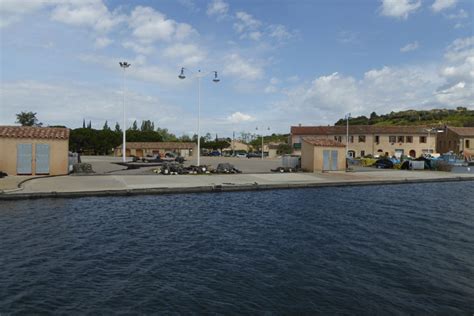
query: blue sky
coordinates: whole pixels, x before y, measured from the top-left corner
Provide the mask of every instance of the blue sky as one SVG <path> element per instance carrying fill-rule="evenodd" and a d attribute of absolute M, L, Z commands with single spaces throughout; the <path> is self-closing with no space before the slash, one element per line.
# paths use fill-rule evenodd
<path fill-rule="evenodd" d="M 133 64 L 126 72 L 126 103 L 128 123 L 148 119 L 178 135 L 195 133 L 196 129 L 197 105 L 197 82 L 190 73 L 186 80 L 179 80 L 177 76 L 182 65 L 191 70 L 218 71 L 222 82 L 214 84 L 210 75 L 202 79 L 202 130 L 229 136 L 233 132 L 254 132 L 256 126 L 271 128 L 270 132 L 289 132 L 289 126 L 301 123 L 307 125 L 332 124 L 348 112 L 354 115 L 387 112 L 406 109 L 454 108 L 458 106 L 474 107 L 474 39 L 472 17 L 474 13 L 474 1 L 452 0 L 382 0 L 258 1 L 192 0 L 160 1 L 65 0 L 0 0 L 1 64 L 0 124 L 14 124 L 15 113 L 34 110 L 42 122 L 51 125 L 62 124 L 72 128 L 81 126 L 84 118 L 100 129 L 106 120 L 112 125 L 122 121 L 122 72 L 117 62 L 125 60 Z"/>

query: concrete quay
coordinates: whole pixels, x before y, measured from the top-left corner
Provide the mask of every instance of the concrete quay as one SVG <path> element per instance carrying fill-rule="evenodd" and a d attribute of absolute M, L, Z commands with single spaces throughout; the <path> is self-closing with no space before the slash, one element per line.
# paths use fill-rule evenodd
<path fill-rule="evenodd" d="M 0 200 L 14 199 L 57 197 L 106 196 L 117 195 L 188 193 L 199 192 L 216 192 L 254 190 L 283 189 L 317 187 L 368 185 L 377 185 L 413 183 L 461 181 L 474 181 L 474 173 L 453 173 L 426 171 L 380 170 L 375 170 L 371 172 L 339 172 L 317 173 L 277 173 L 255 174 L 237 174 L 185 175 L 167 176 L 154 174 L 150 175 L 118 175 L 66 176 L 35 178 L 30 179 L 22 183 L 19 190 L 1 193 Z"/>

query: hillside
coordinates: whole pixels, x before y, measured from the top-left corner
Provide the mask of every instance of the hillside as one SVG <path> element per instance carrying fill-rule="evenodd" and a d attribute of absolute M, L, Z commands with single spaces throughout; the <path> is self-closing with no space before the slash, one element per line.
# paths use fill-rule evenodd
<path fill-rule="evenodd" d="M 459 107 L 456 109 L 443 109 L 421 110 L 409 110 L 396 112 L 392 112 L 388 114 L 378 115 L 374 112 L 371 113 L 369 117 L 365 116 L 361 116 L 350 118 L 349 123 L 351 125 L 397 125 L 401 126 L 412 125 L 442 126 L 446 125 L 463 127 L 474 127 L 474 110 L 471 110 L 464 107 Z M 334 124 L 337 125 L 345 125 L 347 120 L 341 119 Z"/>

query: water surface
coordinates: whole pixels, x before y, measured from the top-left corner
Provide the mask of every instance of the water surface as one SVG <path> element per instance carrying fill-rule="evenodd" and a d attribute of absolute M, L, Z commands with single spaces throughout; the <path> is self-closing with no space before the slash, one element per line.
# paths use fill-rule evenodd
<path fill-rule="evenodd" d="M 0 202 L 0 314 L 19 313 L 82 313 L 102 314 L 120 311 L 128 313 L 188 312 L 233 314 L 242 313 L 352 313 L 473 314 L 474 307 L 474 182 L 288 190 L 208 194 L 60 199 Z"/>

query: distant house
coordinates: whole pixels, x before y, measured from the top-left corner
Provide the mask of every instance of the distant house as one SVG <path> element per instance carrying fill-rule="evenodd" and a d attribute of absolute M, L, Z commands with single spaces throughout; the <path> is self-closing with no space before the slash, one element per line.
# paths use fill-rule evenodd
<path fill-rule="evenodd" d="M 346 135 L 347 131 L 345 126 L 292 126 L 290 138 L 292 147 L 295 153 L 300 153 L 304 137 L 314 137 L 322 139 L 330 139 L 336 141 L 345 145 L 348 140 L 348 155 L 351 157 L 362 157 L 368 155 L 379 155 L 398 156 L 405 155 L 413 157 L 417 157 L 424 153 L 434 153 L 436 146 L 437 133 L 429 133 L 427 128 L 423 126 L 384 126 L 362 125 L 349 126 L 349 139 Z"/>
<path fill-rule="evenodd" d="M 126 142 L 126 156 L 144 157 L 149 156 L 155 156 L 159 154 L 164 154 L 170 152 L 177 154 L 183 157 L 189 157 L 193 156 L 196 149 L 196 144 L 192 142 Z M 122 156 L 122 144 L 114 149 L 115 156 Z"/>
<path fill-rule="evenodd" d="M 446 127 L 442 133 L 438 133 L 437 142 L 437 148 L 438 152 L 443 153 L 447 152 L 452 151 L 457 154 L 461 152 L 467 151 L 472 152 L 474 151 L 474 127 Z"/>
<path fill-rule="evenodd" d="M 0 171 L 3 171 L 10 175 L 64 175 L 68 174 L 69 129 L 65 128 L 32 127 L 16 126 L 0 126 Z"/>
<path fill-rule="evenodd" d="M 330 139 L 324 139 L 313 137 L 305 137 L 302 139 L 301 158 L 301 166 L 303 170 L 311 172 L 324 171 L 340 171 L 345 170 L 346 166 L 345 145 L 337 141 Z"/>
<path fill-rule="evenodd" d="M 246 144 L 239 140 L 231 140 L 230 145 L 229 147 L 225 148 L 222 152 L 226 154 L 232 154 L 232 152 L 243 152 L 247 153 L 249 150 L 249 145 Z"/>

